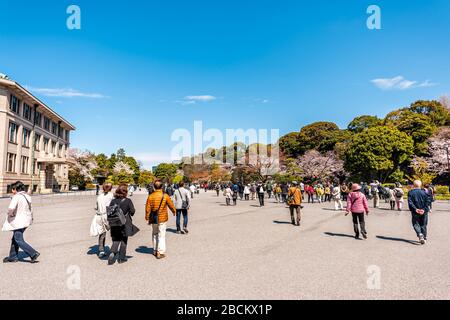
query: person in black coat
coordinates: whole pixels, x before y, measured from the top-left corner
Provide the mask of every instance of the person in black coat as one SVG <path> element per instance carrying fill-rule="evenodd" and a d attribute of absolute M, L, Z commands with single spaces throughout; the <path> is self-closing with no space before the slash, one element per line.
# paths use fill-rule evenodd
<path fill-rule="evenodd" d="M 120 206 L 126 218 L 126 222 L 124 226 L 111 226 L 111 235 L 113 243 L 112 245 L 111 252 L 108 259 L 108 265 L 114 264 L 117 258 L 119 264 L 127 262 L 126 253 L 128 238 L 136 233 L 135 227 L 132 222 L 132 217 L 135 213 L 135 209 L 132 201 L 127 197 L 128 193 L 128 189 L 127 185 L 120 185 L 117 189 L 115 193 L 115 198 L 111 202 L 110 207 L 116 204 Z"/>

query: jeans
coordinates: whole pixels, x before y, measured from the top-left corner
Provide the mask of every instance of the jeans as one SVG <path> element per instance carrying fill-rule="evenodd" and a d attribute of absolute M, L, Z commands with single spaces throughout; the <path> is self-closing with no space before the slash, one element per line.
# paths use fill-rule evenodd
<path fill-rule="evenodd" d="M 111 252 L 115 254 L 119 253 L 119 260 L 122 260 L 126 258 L 126 253 L 127 247 L 128 237 L 124 237 L 120 240 L 122 241 L 113 241 Z"/>
<path fill-rule="evenodd" d="M 106 237 L 106 233 L 106 232 L 99 235 L 99 239 L 98 244 L 99 242 L 99 247 L 98 251 L 101 252 L 105 252 L 105 245 Z"/>
<path fill-rule="evenodd" d="M 428 213 L 423 214 L 425 215 L 420 215 L 416 213 L 412 213 L 412 224 L 415 231 L 419 238 L 422 234 L 426 240 L 427 237 L 427 231 L 428 217 Z"/>
<path fill-rule="evenodd" d="M 264 197 L 265 197 L 264 193 L 258 193 L 258 195 L 260 206 L 264 206 Z"/>
<path fill-rule="evenodd" d="M 183 229 L 186 229 L 188 225 L 188 210 L 186 209 L 177 209 L 176 212 L 176 221 L 177 231 L 181 231 L 181 215 L 183 215 Z"/>
<path fill-rule="evenodd" d="M 314 203 L 314 198 L 313 194 L 308 193 L 308 203 Z"/>
<path fill-rule="evenodd" d="M 363 235 L 367 235 L 367 232 L 365 226 L 365 220 L 364 213 L 352 213 L 354 228 L 355 236 L 358 237 L 359 237 L 360 233 L 359 226 L 361 230 L 361 232 Z"/>
<path fill-rule="evenodd" d="M 292 224 L 300 225 L 301 219 L 301 209 L 299 205 L 290 205 L 290 212 Z M 294 214 L 294 210 L 296 213 L 296 218 L 295 220 Z"/>
<path fill-rule="evenodd" d="M 26 254 L 32 258 L 33 257 L 37 254 L 37 250 L 36 252 L 30 245 L 25 242 L 23 235 L 26 229 L 25 227 L 24 229 L 14 230 L 13 232 L 13 236 L 11 241 L 11 245 L 9 259 L 12 260 L 17 260 L 18 258 L 19 248 L 23 250 Z"/>

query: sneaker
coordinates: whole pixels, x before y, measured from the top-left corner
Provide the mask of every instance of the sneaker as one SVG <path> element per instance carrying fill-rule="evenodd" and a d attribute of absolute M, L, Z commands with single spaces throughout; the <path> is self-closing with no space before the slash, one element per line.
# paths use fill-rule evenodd
<path fill-rule="evenodd" d="M 40 254 L 38 251 L 31 259 L 31 263 L 35 263 L 39 262 L 36 260 L 39 258 Z"/>
<path fill-rule="evenodd" d="M 179 230 L 177 230 L 176 234 L 180 235 L 181 233 L 181 231 Z"/>
<path fill-rule="evenodd" d="M 363 237 L 366 241 L 368 238 L 367 234 L 363 234 Z"/>
<path fill-rule="evenodd" d="M 189 232 L 187 228 L 184 228 L 184 233 L 186 234 L 190 233 Z"/>
<path fill-rule="evenodd" d="M 99 260 L 100 259 L 104 258 L 106 254 L 104 254 L 106 253 L 102 251 L 102 253 L 101 251 L 98 255 Z"/>
<path fill-rule="evenodd" d="M 156 257 L 158 260 L 166 258 L 166 255 L 164 254 L 158 253 Z"/>
<path fill-rule="evenodd" d="M 118 264 L 122 264 L 127 262 L 129 260 L 126 258 L 122 259 L 120 259 L 118 260 Z"/>
<path fill-rule="evenodd" d="M 9 257 L 5 257 L 3 260 L 3 263 L 16 263 L 20 260 L 16 259 L 10 259 Z"/>
<path fill-rule="evenodd" d="M 423 235 L 420 235 L 419 238 L 420 243 L 423 245 L 427 242 L 426 241 Z"/>
<path fill-rule="evenodd" d="M 360 240 L 360 236 L 359 235 L 355 235 L 355 240 Z"/>
<path fill-rule="evenodd" d="M 116 259 L 116 255 L 114 253 L 110 253 L 109 257 L 108 258 L 108 265 L 113 265 L 115 263 Z"/>

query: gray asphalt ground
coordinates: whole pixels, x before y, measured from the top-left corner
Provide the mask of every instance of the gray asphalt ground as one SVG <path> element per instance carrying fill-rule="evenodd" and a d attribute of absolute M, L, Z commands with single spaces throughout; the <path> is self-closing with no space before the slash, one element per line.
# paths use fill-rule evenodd
<path fill-rule="evenodd" d="M 133 198 L 137 211 L 134 221 L 141 228 L 141 232 L 129 240 L 128 252 L 129 262 L 122 265 L 107 266 L 107 262 L 96 257 L 96 238 L 89 237 L 89 226 L 94 213 L 95 196 L 65 196 L 34 199 L 35 223 L 26 233 L 26 240 L 41 252 L 40 262 L 34 265 L 24 262 L 13 264 L 0 264 L 0 299 L 179 299 L 183 300 L 206 299 L 450 299 L 450 203 L 444 202 L 436 203 L 430 219 L 428 245 L 420 246 L 412 229 L 409 211 L 393 212 L 385 209 L 389 206 L 382 201 L 383 209 L 373 210 L 367 222 L 369 238 L 366 242 L 353 239 L 352 219 L 332 210 L 333 204 L 305 205 L 302 227 L 291 226 L 288 209 L 267 199 L 267 207 L 259 208 L 256 202 L 238 202 L 237 207 L 226 207 L 223 196 L 217 198 L 213 192 L 202 193 L 193 200 L 190 216 L 190 235 L 178 235 L 174 233 L 175 219 L 171 216 L 167 238 L 168 256 L 166 260 L 156 260 L 151 254 L 151 229 L 144 221 L 145 194 L 136 194 Z M 0 236 L 0 253 L 5 257 L 9 251 L 11 233 L 2 232 Z M 8 201 L 0 199 L 0 206 L 4 214 Z M 379 281 L 372 282 L 374 274 Z"/>

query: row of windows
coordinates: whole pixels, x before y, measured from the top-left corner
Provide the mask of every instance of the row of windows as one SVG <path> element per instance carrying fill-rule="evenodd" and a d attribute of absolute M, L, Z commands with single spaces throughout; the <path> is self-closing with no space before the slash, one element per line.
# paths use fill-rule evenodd
<path fill-rule="evenodd" d="M 16 154 L 11 153 L 7 153 L 7 169 L 6 167 L 7 172 L 11 173 L 15 173 L 16 171 Z M 20 173 L 25 174 L 29 174 L 29 161 L 30 161 L 29 157 L 25 156 L 21 156 L 20 169 Z M 31 174 L 36 174 L 37 170 L 37 162 L 38 161 L 34 160 L 34 164 L 32 169 L 33 173 Z"/>
<path fill-rule="evenodd" d="M 46 153 L 57 154 L 58 157 L 62 157 L 63 145 L 60 144 L 57 151 L 56 148 L 57 143 L 52 140 L 50 144 L 50 139 L 45 137 L 44 136 L 43 143 L 43 149 Z M 9 122 L 9 132 L 8 141 L 12 143 L 17 144 L 18 126 L 15 122 Z M 30 148 L 30 142 L 31 132 L 28 128 L 23 128 L 22 133 L 22 146 Z M 41 151 L 40 142 L 42 137 L 40 134 L 36 134 L 35 144 L 34 145 L 35 151 Z M 51 148 L 49 151 L 49 144 Z"/>
<path fill-rule="evenodd" d="M 62 129 L 57 123 L 53 121 L 49 118 L 45 116 L 40 112 L 36 111 L 34 115 L 34 124 L 42 128 L 56 136 L 63 138 L 67 141 L 69 141 L 69 130 Z M 20 106 L 22 101 L 15 96 L 11 94 L 10 97 L 10 110 L 15 113 L 19 115 L 21 114 L 21 110 Z M 26 119 L 31 122 L 33 122 L 32 120 L 33 108 L 24 102 L 22 110 L 22 117 Z"/>

